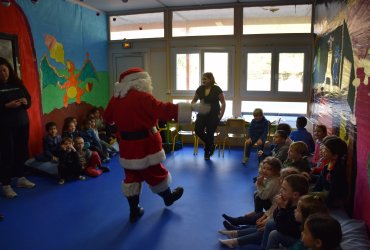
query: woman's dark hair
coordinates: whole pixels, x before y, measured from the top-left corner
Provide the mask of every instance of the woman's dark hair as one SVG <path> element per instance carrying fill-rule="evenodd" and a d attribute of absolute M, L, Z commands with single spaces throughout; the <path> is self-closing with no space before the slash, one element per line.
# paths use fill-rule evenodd
<path fill-rule="evenodd" d="M 0 57 L 0 65 L 4 65 L 8 68 L 9 72 L 9 77 L 8 81 L 12 83 L 21 84 L 22 84 L 22 82 L 18 77 L 9 61 L 2 57 Z"/>
<path fill-rule="evenodd" d="M 339 246 L 342 239 L 342 232 L 340 223 L 336 219 L 326 214 L 320 213 L 316 213 L 309 216 L 308 217 L 305 223 L 314 239 L 320 239 L 322 243 L 321 249 L 330 250 L 338 249 Z"/>

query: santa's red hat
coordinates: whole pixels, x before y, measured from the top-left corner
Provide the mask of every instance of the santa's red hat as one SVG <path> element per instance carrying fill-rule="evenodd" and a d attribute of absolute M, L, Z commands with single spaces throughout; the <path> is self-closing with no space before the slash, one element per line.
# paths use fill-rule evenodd
<path fill-rule="evenodd" d="M 119 97 L 123 98 L 127 93 L 130 89 L 134 89 L 145 92 L 151 93 L 152 91 L 152 82 L 150 77 L 148 73 L 146 72 L 141 68 L 137 67 L 133 67 L 125 71 L 120 74 L 119 80 L 120 81 L 115 84 L 114 95 L 115 97 Z"/>
<path fill-rule="evenodd" d="M 131 68 L 121 73 L 119 78 L 119 82 L 123 81 L 121 80 L 123 79 L 128 75 L 140 72 L 144 72 L 145 71 L 141 68 L 137 67 L 132 67 L 134 68 Z"/>

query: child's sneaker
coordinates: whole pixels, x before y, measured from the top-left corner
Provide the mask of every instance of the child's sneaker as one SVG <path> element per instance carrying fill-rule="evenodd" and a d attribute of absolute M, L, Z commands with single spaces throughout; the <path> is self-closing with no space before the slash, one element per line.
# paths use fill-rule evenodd
<path fill-rule="evenodd" d="M 3 188 L 3 193 L 6 198 L 13 198 L 17 196 L 17 193 L 14 191 L 10 185 L 4 185 Z"/>
<path fill-rule="evenodd" d="M 63 185 L 65 182 L 65 180 L 63 179 L 59 179 L 58 183 L 59 185 Z"/>
<path fill-rule="evenodd" d="M 99 168 L 104 172 L 110 172 L 110 168 L 107 166 L 100 166 Z"/>
<path fill-rule="evenodd" d="M 20 177 L 22 178 L 18 178 L 16 186 L 20 188 L 31 188 L 35 187 L 35 183 L 34 183 L 30 181 L 26 178 L 24 177 Z"/>
<path fill-rule="evenodd" d="M 80 180 L 86 180 L 86 177 L 81 175 L 77 178 Z"/>

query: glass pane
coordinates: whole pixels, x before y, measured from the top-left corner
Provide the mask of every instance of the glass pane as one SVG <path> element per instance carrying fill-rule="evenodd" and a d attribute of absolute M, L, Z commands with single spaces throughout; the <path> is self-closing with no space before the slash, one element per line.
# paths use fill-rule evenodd
<path fill-rule="evenodd" d="M 173 19 L 172 24 L 173 28 L 172 33 L 173 37 L 190 36 L 198 36 L 221 35 L 232 35 L 234 32 L 234 12 L 232 8 L 226 9 L 212 9 L 198 10 L 176 11 L 173 12 Z"/>
<path fill-rule="evenodd" d="M 304 53 L 279 53 L 279 72 L 278 87 L 278 91 L 287 92 L 303 92 L 303 82 L 304 60 Z"/>
<path fill-rule="evenodd" d="M 196 90 L 197 88 L 200 84 L 200 67 L 199 62 L 200 58 L 199 53 L 190 53 L 188 54 L 177 54 L 176 57 L 176 90 Z"/>
<path fill-rule="evenodd" d="M 311 27 L 312 5 L 287 5 L 285 6 L 269 6 L 251 7 L 247 7 L 243 8 L 243 34 L 266 34 L 289 33 L 311 33 Z"/>
<path fill-rule="evenodd" d="M 247 58 L 247 91 L 271 91 L 271 73 L 272 53 L 248 53 Z"/>
<path fill-rule="evenodd" d="M 255 108 L 260 108 L 262 109 L 267 120 L 272 121 L 270 122 L 276 121 L 280 121 L 280 123 L 288 123 L 293 129 L 296 125 L 296 118 L 299 116 L 307 116 L 307 102 L 280 102 L 258 101 L 242 101 L 241 109 L 243 118 L 247 121 L 252 121 L 253 117 L 252 113 Z"/>
<path fill-rule="evenodd" d="M 217 84 L 223 91 L 227 91 L 228 89 L 228 71 L 229 67 L 228 63 L 229 61 L 228 56 L 229 56 L 227 52 L 217 53 L 219 52 L 205 52 L 204 55 L 204 72 L 212 72 L 214 76 L 215 80 Z"/>
<path fill-rule="evenodd" d="M 233 106 L 232 108 L 233 103 L 234 102 L 230 100 L 226 100 L 226 108 L 222 120 L 227 120 L 229 118 L 233 118 L 233 113 L 232 115 Z M 177 104 L 181 102 L 185 102 L 190 103 L 192 99 L 174 99 L 173 98 L 172 103 Z M 196 113 L 194 112 L 192 112 L 192 120 L 195 121 L 196 117 Z"/>
<path fill-rule="evenodd" d="M 145 38 L 164 38 L 164 17 L 163 12 L 159 13 L 153 13 L 139 14 L 116 16 L 110 16 L 110 39 L 113 40 L 134 39 Z"/>
<path fill-rule="evenodd" d="M 228 120 L 226 119 L 231 118 L 235 117 L 233 115 L 233 101 L 231 100 L 226 100 L 226 107 L 223 118 L 221 119 L 224 120 Z"/>

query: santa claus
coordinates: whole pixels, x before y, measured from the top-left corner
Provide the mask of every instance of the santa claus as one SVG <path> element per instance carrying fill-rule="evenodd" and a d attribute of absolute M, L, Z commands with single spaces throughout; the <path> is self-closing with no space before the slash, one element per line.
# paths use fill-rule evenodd
<path fill-rule="evenodd" d="M 143 215 L 144 209 L 139 205 L 139 201 L 141 190 L 141 184 L 144 180 L 148 184 L 152 191 L 162 197 L 166 206 L 170 206 L 183 195 L 184 189 L 181 187 L 171 190 L 169 186 L 171 179 L 171 175 L 161 162 L 166 159 L 165 153 L 162 147 L 162 140 L 159 132 L 157 131 L 156 126 L 159 120 L 168 121 L 174 119 L 180 123 L 190 123 L 192 111 L 203 113 L 209 112 L 210 106 L 201 103 L 195 104 L 183 103 L 177 104 L 161 102 L 153 97 L 152 92 L 152 82 L 149 74 L 140 68 L 132 68 L 120 74 L 119 82 L 115 83 L 114 90 L 114 95 L 111 99 L 104 113 L 104 118 L 107 123 L 116 125 L 119 135 L 120 162 L 123 167 L 125 174 L 125 178 L 122 184 L 122 192 L 127 198 L 130 208 L 130 221 L 135 222 Z"/>

